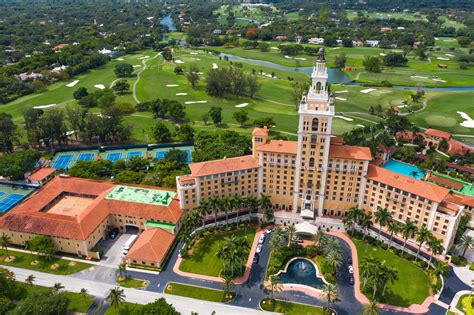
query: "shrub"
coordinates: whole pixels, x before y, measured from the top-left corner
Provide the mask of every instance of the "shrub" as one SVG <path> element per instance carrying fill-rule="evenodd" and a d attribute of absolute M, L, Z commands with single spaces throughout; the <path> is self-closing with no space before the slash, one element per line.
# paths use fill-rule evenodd
<path fill-rule="evenodd" d="M 472 271 L 474 271 L 474 263 L 471 263 L 469 269 Z"/>
<path fill-rule="evenodd" d="M 451 262 L 456 265 L 459 266 L 466 266 L 467 264 L 467 259 L 465 257 L 461 256 L 459 256 L 453 255 L 451 258 Z"/>

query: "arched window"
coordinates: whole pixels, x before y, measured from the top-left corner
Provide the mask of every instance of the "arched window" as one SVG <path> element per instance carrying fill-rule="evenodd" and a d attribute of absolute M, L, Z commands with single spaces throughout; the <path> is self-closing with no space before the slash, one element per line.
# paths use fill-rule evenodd
<path fill-rule="evenodd" d="M 309 167 L 314 167 L 315 161 L 315 159 L 311 157 L 309 161 Z"/>
<path fill-rule="evenodd" d="M 312 123 L 312 131 L 318 131 L 318 128 L 319 122 L 318 118 L 313 118 Z"/>
<path fill-rule="evenodd" d="M 317 82 L 316 85 L 316 90 L 318 93 L 321 89 L 321 82 Z"/>
<path fill-rule="evenodd" d="M 317 135 L 311 135 L 311 144 L 316 144 L 317 142 Z"/>

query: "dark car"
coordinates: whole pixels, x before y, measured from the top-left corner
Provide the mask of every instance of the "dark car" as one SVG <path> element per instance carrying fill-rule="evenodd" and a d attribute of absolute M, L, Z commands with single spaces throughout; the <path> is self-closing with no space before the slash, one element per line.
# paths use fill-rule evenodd
<path fill-rule="evenodd" d="M 352 257 L 349 257 L 348 260 L 348 264 L 351 265 L 352 265 L 353 261 L 352 262 Z"/>
<path fill-rule="evenodd" d="M 115 239 L 117 236 L 119 232 L 120 231 L 116 228 L 113 228 L 110 233 L 110 235 L 109 233 L 111 239 Z"/>
<path fill-rule="evenodd" d="M 259 260 L 259 255 L 255 255 L 253 260 L 253 264 L 258 264 Z"/>
<path fill-rule="evenodd" d="M 354 277 L 351 276 L 349 280 L 349 283 L 352 285 L 354 285 Z"/>

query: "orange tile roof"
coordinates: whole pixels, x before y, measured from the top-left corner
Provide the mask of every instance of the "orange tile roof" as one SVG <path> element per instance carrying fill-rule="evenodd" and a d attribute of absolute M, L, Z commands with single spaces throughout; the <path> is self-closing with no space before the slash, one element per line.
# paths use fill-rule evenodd
<path fill-rule="evenodd" d="M 426 135 L 432 136 L 440 138 L 443 138 L 448 140 L 450 139 L 452 135 L 451 133 L 439 130 L 430 128 L 431 129 L 427 129 L 424 133 Z"/>
<path fill-rule="evenodd" d="M 410 141 L 414 140 L 415 134 L 414 132 L 408 131 L 397 131 L 395 135 L 396 139 L 400 140 L 401 139 Z"/>
<path fill-rule="evenodd" d="M 344 137 L 342 136 L 331 136 L 330 141 L 331 144 L 337 144 L 341 145 L 344 144 Z"/>
<path fill-rule="evenodd" d="M 372 160 L 372 157 L 370 149 L 371 148 L 359 146 L 339 145 L 330 145 L 329 154 L 330 158 L 353 159 L 358 160 Z"/>
<path fill-rule="evenodd" d="M 452 193 L 448 196 L 447 201 L 455 203 L 461 205 L 469 206 L 474 208 L 474 197 L 460 194 L 456 194 Z"/>
<path fill-rule="evenodd" d="M 448 143 L 449 146 L 448 153 L 454 155 L 463 155 L 469 152 L 474 152 L 474 148 L 471 147 L 461 142 L 454 140 L 449 140 Z"/>
<path fill-rule="evenodd" d="M 429 176 L 428 180 L 441 185 L 458 190 L 459 190 L 463 189 L 464 185 L 460 183 L 446 178 L 440 177 L 434 175 L 430 175 L 432 176 Z"/>
<path fill-rule="evenodd" d="M 57 170 L 54 168 L 44 167 L 46 168 L 41 168 L 37 170 L 29 176 L 27 178 L 33 181 L 41 181 L 43 180 L 52 174 Z"/>
<path fill-rule="evenodd" d="M 160 228 L 152 228 L 141 233 L 141 234 L 137 240 L 131 248 L 125 258 L 139 261 L 154 262 L 162 262 L 168 250 L 174 241 L 175 235 L 168 231 L 164 229 Z"/>
<path fill-rule="evenodd" d="M 269 131 L 270 130 L 266 127 L 262 128 L 254 128 L 252 132 L 252 136 L 268 136 Z"/>
<path fill-rule="evenodd" d="M 15 231 L 73 239 L 84 240 L 111 214 L 119 214 L 175 223 L 179 220 L 183 212 L 179 205 L 179 200 L 175 197 L 168 206 L 156 205 L 109 199 L 105 198 L 111 190 L 115 187 L 115 183 L 87 179 L 57 176 L 49 183 L 5 215 L 0 220 L 0 227 Z M 63 192 L 67 192 L 94 196 L 94 201 L 76 216 L 49 213 L 40 211 Z M 132 186 L 152 188 L 157 189 L 157 187 L 151 187 L 136 185 L 127 185 Z"/>
<path fill-rule="evenodd" d="M 255 168 L 259 167 L 258 159 L 250 155 L 245 156 L 230 158 L 224 158 L 224 159 L 208 161 L 195 163 L 192 163 L 188 166 L 191 170 L 192 175 L 197 177 L 202 176 L 236 171 Z"/>
<path fill-rule="evenodd" d="M 433 201 L 440 202 L 449 194 L 450 190 L 427 182 L 393 172 L 384 168 L 372 165 L 369 165 L 367 176 L 368 179 L 383 183 L 396 188 L 428 199 Z"/>
<path fill-rule="evenodd" d="M 259 145 L 256 149 L 259 151 L 270 152 L 278 153 L 297 154 L 297 150 L 298 144 L 296 141 L 274 140 L 271 140 L 267 142 L 267 143 Z"/>

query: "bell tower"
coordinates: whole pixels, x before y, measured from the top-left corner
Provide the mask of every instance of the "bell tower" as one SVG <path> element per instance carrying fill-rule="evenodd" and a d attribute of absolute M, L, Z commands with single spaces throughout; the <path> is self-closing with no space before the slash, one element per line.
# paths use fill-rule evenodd
<path fill-rule="evenodd" d="M 334 116 L 334 97 L 329 94 L 329 89 L 327 81 L 328 75 L 323 48 L 320 48 L 311 76 L 312 82 L 307 95 L 303 96 L 299 108 L 298 147 L 296 165 L 296 169 L 294 191 L 294 202 L 293 209 L 297 209 L 303 219 L 315 219 L 316 216 L 322 216 L 325 195 L 325 191 L 331 132 L 332 120 Z"/>

